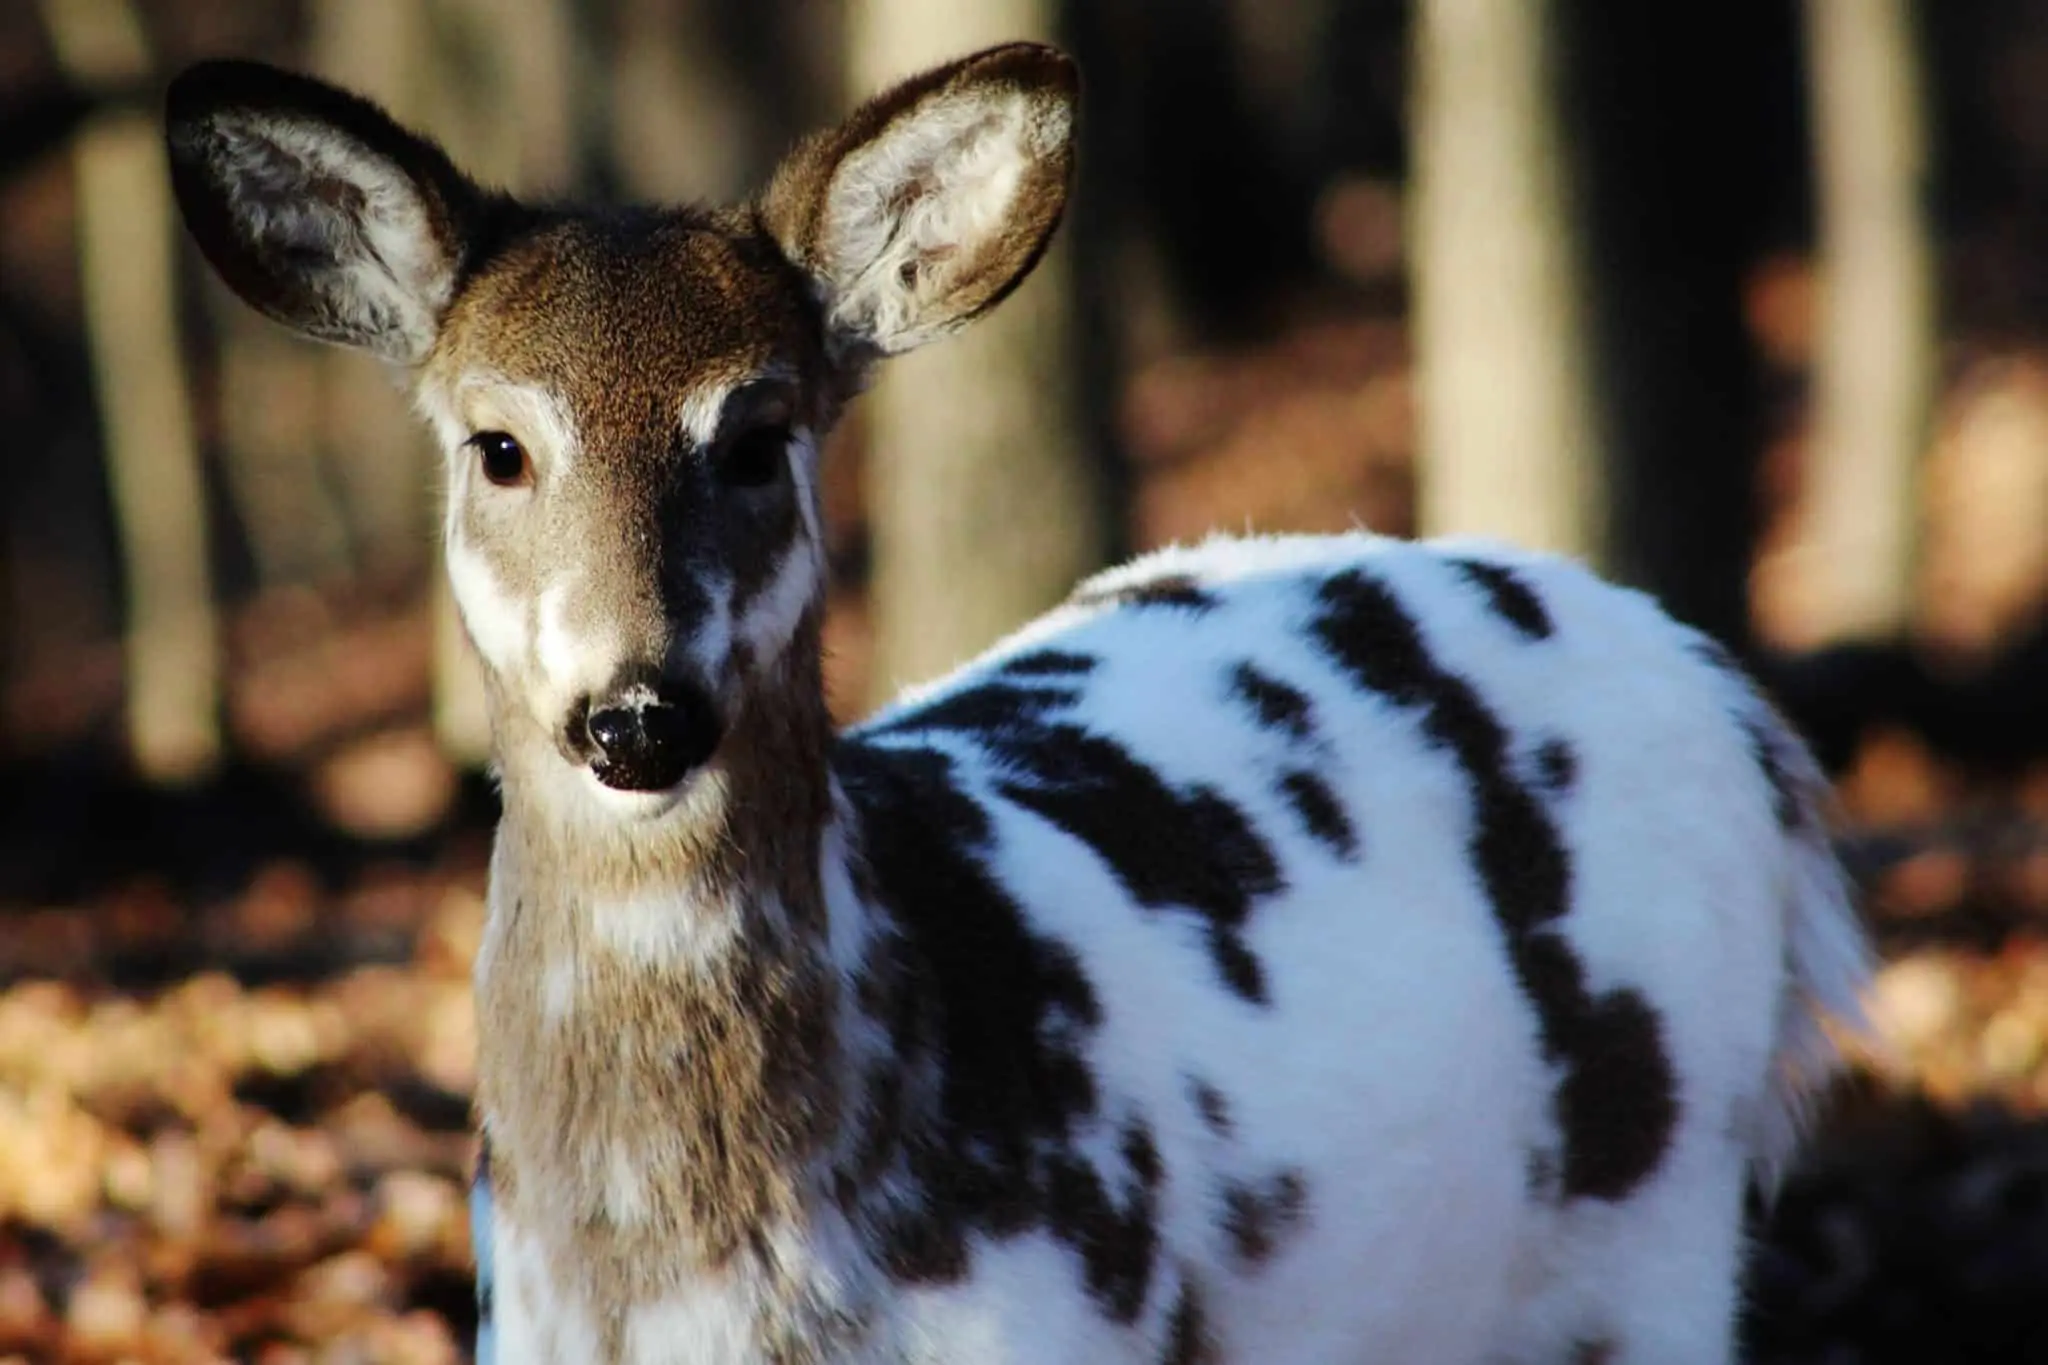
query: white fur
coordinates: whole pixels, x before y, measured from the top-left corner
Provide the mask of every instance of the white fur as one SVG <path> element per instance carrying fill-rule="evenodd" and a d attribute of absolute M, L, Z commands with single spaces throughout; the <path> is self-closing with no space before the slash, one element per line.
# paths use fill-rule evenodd
<path fill-rule="evenodd" d="M 468 633 L 479 654 L 495 668 L 510 668 L 525 656 L 532 638 L 525 603 L 502 588 L 485 557 L 469 545 L 456 526 L 449 526 L 445 541 L 445 561 L 451 589 Z"/>
<path fill-rule="evenodd" d="M 492 1218 L 489 1233 L 478 1241 L 489 1243 L 492 1268 L 493 1333 L 488 1355 L 481 1339 L 476 1358 L 479 1365 L 555 1365 L 599 1359 L 599 1337 L 586 1309 L 550 1260 L 540 1238 L 520 1230 L 504 1218 Z"/>
<path fill-rule="evenodd" d="M 439 430 L 450 459 L 456 462 L 457 488 L 465 491 L 480 483 L 479 494 L 507 493 L 472 475 L 476 457 L 462 445 L 471 436 L 484 431 L 505 431 L 522 443 L 539 477 L 559 482 L 569 474 L 580 454 L 583 441 L 571 408 L 560 395 L 541 385 L 516 382 L 494 373 L 477 372 L 460 375 L 445 394 L 437 385 L 421 385 L 419 404 Z"/>
<path fill-rule="evenodd" d="M 873 721 L 872 743 L 943 749 L 995 828 L 987 863 L 1036 934 L 1072 951 L 1102 1008 L 1098 1028 L 1053 1020 L 1080 1048 L 1098 1100 L 1073 1145 L 1116 1188 L 1119 1126 L 1142 1120 L 1159 1150 L 1158 1252 L 1141 1313 L 1118 1323 L 1088 1294 L 1077 1250 L 1041 1228 L 973 1240 L 970 1274 L 956 1283 L 896 1285 L 821 1194 L 805 1222 L 776 1230 L 778 1269 L 813 1301 L 861 1310 L 867 1335 L 821 1348 L 830 1360 L 1035 1365 L 1159 1361 L 1180 1281 L 1199 1287 L 1219 1365 L 1396 1360 L 1448 1365 L 1573 1361 L 1588 1343 L 1606 1343 L 1613 1365 L 1727 1365 L 1731 1358 L 1744 1188 L 1773 1181 L 1796 1136 L 1799 1106 L 1832 1062 L 1815 1051 L 1817 1012 L 1854 1015 L 1868 954 L 1814 814 L 1818 783 L 1801 748 L 1742 681 L 1701 659 L 1698 640 L 1649 603 L 1560 561 L 1474 544 L 1420 546 L 1356 536 L 1226 541 L 1164 552 L 1094 581 L 1097 590 L 1186 573 L 1218 601 L 1212 611 L 1066 606 Z M 1571 859 L 1570 911 L 1556 924 L 1594 994 L 1628 987 L 1653 1008 L 1678 1087 L 1678 1122 L 1656 1167 L 1619 1200 L 1536 1198 L 1527 1186 L 1528 1154 L 1554 1140 L 1554 1072 L 1535 1046 L 1535 1008 L 1514 974 L 1472 847 L 1473 787 L 1413 705 L 1360 689 L 1309 635 L 1318 582 L 1354 566 L 1387 588 L 1440 668 L 1463 680 L 1506 735 L 1515 780 L 1534 791 L 1537 747 L 1558 738 L 1577 756 L 1569 786 L 1539 798 Z M 1268 1004 L 1253 1004 L 1221 986 L 1202 919 L 1178 907 L 1139 907 L 1094 850 L 998 791 L 1014 774 L 957 733 L 886 729 L 910 708 L 987 679 L 1007 658 L 1040 647 L 1096 657 L 1075 719 L 1120 745 L 1177 790 L 1210 787 L 1244 813 L 1274 853 L 1285 887 L 1255 904 L 1242 936 L 1264 970 Z M 628 1358 L 636 1364 L 764 1361 L 762 1281 L 747 1270 L 690 1283 L 634 1312 Z M 1245 1265 L 1219 1227 L 1219 1189 L 1296 1171 L 1305 1203 L 1263 1264 Z M 822 839 L 831 960 L 851 975 L 881 923 L 855 893 L 845 831 L 835 822 Z M 1296 743 L 1256 724 L 1224 683 L 1242 660 L 1302 691 L 1314 706 L 1315 739 Z M 1360 848 L 1348 862 L 1308 832 L 1277 786 L 1292 765 L 1318 772 L 1353 819 Z M 1443 557 L 1447 550 L 1509 567 L 1543 605 L 1554 632 L 1525 639 Z M 1783 828 L 1743 725 L 1760 724 L 1807 800 L 1799 826 Z M 1216 1087 L 1230 1107 L 1229 1137 L 1218 1137 L 1188 1098 L 1190 1077 Z M 885 1056 L 874 1027 L 845 1012 L 847 1056 Z"/>
<path fill-rule="evenodd" d="M 712 382 L 701 385 L 685 395 L 679 407 L 678 422 L 684 436 L 696 449 L 709 449 L 719 435 L 725 405 L 737 386 L 729 382 Z"/>
<path fill-rule="evenodd" d="M 825 539 L 818 493 L 816 487 L 816 465 L 818 457 L 818 441 L 815 433 L 805 426 L 793 429 L 788 455 L 799 511 L 807 540 L 814 547 L 824 547 Z"/>
<path fill-rule="evenodd" d="M 794 544 L 786 551 L 770 581 L 744 609 L 738 633 L 760 659 L 776 657 L 787 644 L 822 585 L 822 567 L 816 546 L 807 540 Z"/>
<path fill-rule="evenodd" d="M 574 1012 L 576 1000 L 579 992 L 581 975 L 578 963 L 571 958 L 550 963 L 543 974 L 541 1001 L 544 1017 L 554 1024 L 566 1022 Z"/>
<path fill-rule="evenodd" d="M 733 948 L 741 925 L 737 907 L 702 904 L 669 887 L 631 899 L 599 903 L 591 912 L 597 943 L 637 967 L 670 968 L 681 966 L 707 971 Z"/>
<path fill-rule="evenodd" d="M 587 645 L 570 633 L 565 620 L 565 610 L 569 593 L 574 585 L 573 577 L 565 576 L 541 591 L 536 606 L 537 628 L 533 642 L 535 657 L 557 692 L 566 693 L 573 689 L 589 655 Z"/>

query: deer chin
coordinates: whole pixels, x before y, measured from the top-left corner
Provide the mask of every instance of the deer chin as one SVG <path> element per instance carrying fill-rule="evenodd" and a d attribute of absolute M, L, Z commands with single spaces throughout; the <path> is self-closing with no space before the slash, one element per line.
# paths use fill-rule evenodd
<path fill-rule="evenodd" d="M 659 795 L 673 791 L 687 783 L 709 758 L 709 753 L 694 760 L 640 757 L 616 759 L 600 754 L 588 761 L 587 769 L 600 785 L 618 793 L 641 795 Z"/>
<path fill-rule="evenodd" d="M 725 783 L 710 765 L 695 767 L 669 786 L 655 788 L 620 786 L 608 781 L 589 763 L 577 767 L 573 785 L 581 789 L 582 805 L 607 819 L 632 823 L 652 823 L 702 807 L 714 807 Z"/>

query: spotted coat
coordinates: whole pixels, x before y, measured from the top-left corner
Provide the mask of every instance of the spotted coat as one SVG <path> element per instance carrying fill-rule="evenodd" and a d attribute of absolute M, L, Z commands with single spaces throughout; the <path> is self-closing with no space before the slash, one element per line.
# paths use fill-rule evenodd
<path fill-rule="evenodd" d="M 1086 584 L 1070 604 L 842 737 L 832 759 L 839 815 L 823 840 L 841 985 L 855 1100 L 798 1218 L 735 1274 L 795 1277 L 822 1323 L 813 1352 L 643 1355 L 642 1359 L 1070 1362 L 1566 1361 L 1589 1339 L 1621 1361 L 1728 1361 L 1744 1191 L 1784 1163 L 1803 1082 L 1809 1005 L 1853 1011 L 1861 946 L 1826 850 L 1805 755 L 1743 681 L 1647 601 L 1561 562 L 1478 545 L 1413 545 L 1361 536 L 1220 541 L 1152 556 Z"/>

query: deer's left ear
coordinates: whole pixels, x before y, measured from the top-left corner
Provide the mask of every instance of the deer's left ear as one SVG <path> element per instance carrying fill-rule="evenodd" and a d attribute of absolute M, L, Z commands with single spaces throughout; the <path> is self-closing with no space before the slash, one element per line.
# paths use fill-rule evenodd
<path fill-rule="evenodd" d="M 993 48 L 912 78 L 866 103 L 837 128 L 798 147 L 780 167 L 761 205 L 763 220 L 787 256 L 814 279 L 823 298 L 829 339 L 843 355 L 898 354 L 952 331 L 995 305 L 1025 277 L 1044 251 L 1063 213 L 1071 177 L 1078 76 L 1072 60 L 1049 46 L 1020 43 Z"/>

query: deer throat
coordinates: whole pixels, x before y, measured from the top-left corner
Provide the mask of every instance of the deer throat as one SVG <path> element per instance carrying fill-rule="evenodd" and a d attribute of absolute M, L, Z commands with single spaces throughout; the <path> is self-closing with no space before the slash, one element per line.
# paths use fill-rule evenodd
<path fill-rule="evenodd" d="M 490 920 L 477 966 L 479 1104 L 490 1143 L 497 1214 L 559 1250 L 558 1264 L 577 1266 L 600 1305 L 651 1301 L 692 1271 L 718 1270 L 798 1212 L 839 1121 L 841 1067 L 833 1023 L 839 999 L 820 887 L 820 836 L 829 802 L 820 756 L 815 800 L 786 752 L 754 768 L 735 762 L 720 774 L 723 795 L 712 829 L 658 826 L 598 840 L 526 819 L 511 789 L 493 863 Z"/>

